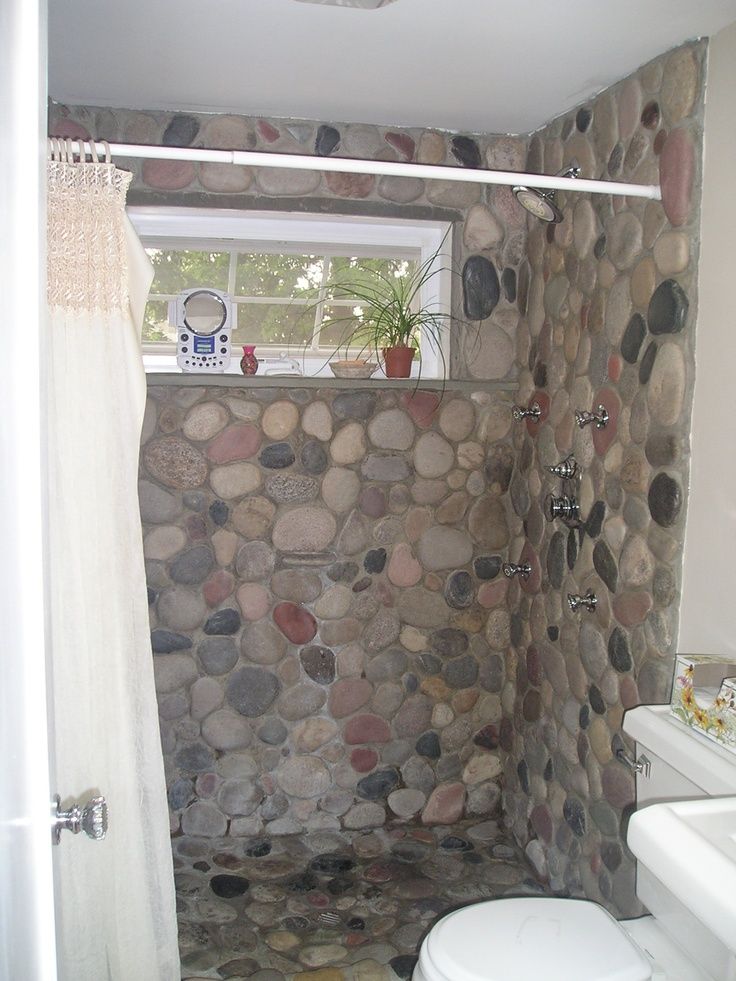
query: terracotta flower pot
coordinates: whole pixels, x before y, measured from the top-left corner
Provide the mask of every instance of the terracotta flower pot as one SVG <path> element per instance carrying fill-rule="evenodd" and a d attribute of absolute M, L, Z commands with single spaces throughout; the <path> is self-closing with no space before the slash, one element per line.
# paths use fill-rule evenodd
<path fill-rule="evenodd" d="M 410 376 L 412 363 L 415 353 L 415 348 L 406 346 L 384 348 L 382 352 L 384 359 L 384 368 L 386 376 L 390 378 L 407 378 Z"/>

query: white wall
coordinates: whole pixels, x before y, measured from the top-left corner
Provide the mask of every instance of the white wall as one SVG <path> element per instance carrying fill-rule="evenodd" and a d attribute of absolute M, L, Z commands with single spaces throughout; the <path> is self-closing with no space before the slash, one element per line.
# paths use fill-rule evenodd
<path fill-rule="evenodd" d="M 682 652 L 736 653 L 736 454 L 736 410 L 734 378 L 736 354 L 736 23 L 712 37 L 709 49 L 705 120 L 705 150 L 702 205 L 702 239 L 699 272 L 698 320 L 696 342 L 696 378 L 692 430 L 691 482 L 684 557 L 682 595 L 678 649 Z"/>

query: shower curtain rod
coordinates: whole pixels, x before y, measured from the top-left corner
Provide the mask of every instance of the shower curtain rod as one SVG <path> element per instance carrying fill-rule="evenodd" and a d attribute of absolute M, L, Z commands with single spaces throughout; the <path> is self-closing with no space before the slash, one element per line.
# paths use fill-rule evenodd
<path fill-rule="evenodd" d="M 522 185 L 544 190 L 561 190 L 579 193 L 608 194 L 661 200 L 661 191 L 659 185 L 641 185 L 618 182 L 492 170 L 339 157 L 330 157 L 250 151 L 109 143 L 111 156 L 234 164 L 247 166 L 310 170 L 456 181 L 513 186 Z M 68 140 L 81 152 L 92 145 L 87 141 Z M 107 144 L 95 141 L 94 145 L 99 157 L 104 158 Z"/>

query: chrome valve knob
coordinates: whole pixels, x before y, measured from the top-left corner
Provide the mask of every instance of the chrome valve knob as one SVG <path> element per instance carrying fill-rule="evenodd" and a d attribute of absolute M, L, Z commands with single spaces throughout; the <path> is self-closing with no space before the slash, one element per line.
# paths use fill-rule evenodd
<path fill-rule="evenodd" d="M 564 480 L 571 479 L 578 473 L 578 465 L 574 456 L 570 453 L 566 458 L 555 465 L 547 467 L 547 471 Z"/>
<path fill-rule="evenodd" d="M 94 797 L 83 806 L 76 802 L 66 811 L 61 811 L 61 798 L 57 795 L 54 799 L 55 808 L 52 819 L 52 838 L 54 845 L 59 843 L 62 830 L 69 830 L 75 835 L 82 832 L 95 841 L 105 838 L 108 827 L 108 810 L 107 803 L 104 797 Z"/>
<path fill-rule="evenodd" d="M 581 607 L 585 608 L 588 612 L 594 612 L 597 602 L 597 598 L 590 588 L 585 595 L 571 594 L 567 595 L 568 604 L 572 612 L 576 612 Z"/>
<path fill-rule="evenodd" d="M 578 425 L 581 429 L 591 424 L 595 424 L 597 429 L 605 428 L 609 419 L 608 413 L 604 405 L 599 404 L 596 411 L 587 411 L 575 410 L 575 418 Z"/>
<path fill-rule="evenodd" d="M 508 563 L 504 563 L 502 566 L 502 571 L 507 578 L 512 578 L 516 576 L 527 581 L 531 574 L 532 569 L 529 563 L 520 564 Z"/>
<path fill-rule="evenodd" d="M 533 400 L 527 408 L 515 404 L 512 408 L 512 416 L 515 421 L 519 421 L 525 418 L 530 418 L 534 420 L 539 420 L 541 413 L 541 408 L 537 402 Z"/>
<path fill-rule="evenodd" d="M 557 497 L 550 494 L 545 499 L 544 509 L 547 520 L 552 521 L 557 518 L 561 518 L 566 521 L 577 521 L 579 518 L 579 505 L 575 497 L 561 496 Z"/>

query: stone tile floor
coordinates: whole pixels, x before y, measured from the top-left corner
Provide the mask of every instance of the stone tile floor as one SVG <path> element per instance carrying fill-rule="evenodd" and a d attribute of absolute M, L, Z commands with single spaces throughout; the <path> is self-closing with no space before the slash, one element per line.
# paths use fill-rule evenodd
<path fill-rule="evenodd" d="M 369 832 L 311 832 L 307 835 L 256 839 L 207 839 L 182 837 L 173 839 L 183 980 L 252 978 L 256 981 L 392 981 L 410 978 L 422 938 L 440 915 L 454 908 L 488 897 L 543 893 L 522 853 L 494 822 L 434 828 L 403 827 Z"/>

